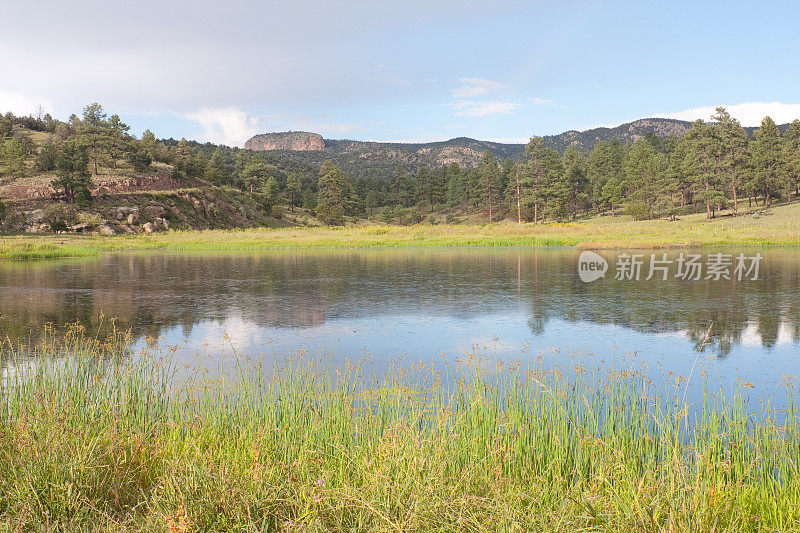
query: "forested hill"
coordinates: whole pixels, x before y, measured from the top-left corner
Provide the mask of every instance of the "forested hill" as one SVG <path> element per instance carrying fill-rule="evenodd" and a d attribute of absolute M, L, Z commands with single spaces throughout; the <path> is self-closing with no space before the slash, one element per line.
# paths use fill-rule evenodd
<path fill-rule="evenodd" d="M 463 137 L 438 142 L 420 143 L 396 143 L 323 139 L 319 134 L 304 132 L 282 132 L 257 135 L 247 141 L 245 148 L 268 153 L 281 160 L 318 167 L 326 160 L 332 160 L 346 173 L 356 178 L 390 178 L 399 164 L 411 171 L 416 171 L 423 167 L 434 168 L 455 163 L 462 167 L 473 168 L 478 164 L 484 151 L 489 151 L 499 160 L 509 159 L 520 160 L 524 150 L 524 144 L 513 144 L 479 140 Z M 663 118 L 646 118 L 612 127 L 600 127 L 582 131 L 571 130 L 560 134 L 543 137 L 543 145 L 563 153 L 570 146 L 574 146 L 584 153 L 590 152 L 598 143 L 616 139 L 624 144 L 652 135 L 659 138 L 680 137 L 690 129 L 692 122 Z M 757 127 L 743 128 L 751 136 Z M 780 131 L 785 131 L 789 124 L 779 126 Z"/>
<path fill-rule="evenodd" d="M 439 142 L 421 143 L 389 143 L 362 141 L 322 139 L 319 135 L 305 132 L 286 132 L 258 135 L 247 141 L 246 148 L 268 152 L 282 159 L 318 166 L 325 160 L 332 160 L 347 173 L 355 177 L 391 176 L 398 164 L 413 170 L 424 167 L 433 168 L 453 163 L 469 168 L 477 165 L 483 153 L 487 150 L 500 160 L 511 158 L 517 161 L 522 155 L 525 144 L 509 144 L 461 137 Z M 623 144 L 652 134 L 661 138 L 683 135 L 691 126 L 690 122 L 671 119 L 649 119 L 638 120 L 612 128 L 601 127 L 581 132 L 570 131 L 555 135 L 543 137 L 545 146 L 563 152 L 568 146 L 573 145 L 583 152 L 589 152 L 599 142 L 616 138 Z"/>

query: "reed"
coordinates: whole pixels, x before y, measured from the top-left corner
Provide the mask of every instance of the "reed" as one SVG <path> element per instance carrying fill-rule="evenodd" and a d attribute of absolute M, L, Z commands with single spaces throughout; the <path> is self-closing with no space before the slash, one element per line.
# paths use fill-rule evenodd
<path fill-rule="evenodd" d="M 657 385 L 635 369 L 591 368 L 580 358 L 556 370 L 539 360 L 506 364 L 475 355 L 453 363 L 445 359 L 393 366 L 388 372 L 373 373 L 368 361 L 336 365 L 328 354 L 293 354 L 273 368 L 237 357 L 235 373 L 215 373 L 209 364 L 183 364 L 174 350 L 154 344 L 132 352 L 127 336 L 116 334 L 101 342 L 75 326 L 61 342 L 49 336 L 37 347 L 3 347 L 4 377 L 0 417 L 0 520 L 6 529 L 93 529 L 167 531 L 249 531 L 253 530 L 422 531 L 502 530 L 507 531 L 779 531 L 800 530 L 800 444 L 794 389 L 787 387 L 787 408 L 781 412 L 749 404 L 746 387 L 726 398 L 708 382 L 700 405 L 685 404 L 685 380 L 668 381 Z"/>

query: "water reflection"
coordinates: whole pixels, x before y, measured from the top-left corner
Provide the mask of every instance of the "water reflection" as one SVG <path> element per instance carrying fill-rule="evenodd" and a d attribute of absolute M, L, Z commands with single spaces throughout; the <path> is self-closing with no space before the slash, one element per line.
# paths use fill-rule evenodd
<path fill-rule="evenodd" d="M 89 260 L 0 264 L 0 307 L 2 336 L 15 343 L 35 340 L 47 322 L 57 326 L 78 320 L 92 331 L 109 326 L 99 317 L 117 317 L 119 326 L 131 329 L 135 337 L 203 338 L 226 329 L 239 329 L 245 345 L 273 339 L 281 346 L 333 342 L 354 333 L 356 338 L 346 349 L 368 348 L 373 354 L 395 354 L 412 349 L 435 354 L 438 350 L 464 348 L 461 344 L 495 338 L 517 346 L 527 342 L 584 346 L 599 342 L 636 342 L 646 338 L 661 345 L 668 339 L 684 339 L 674 349 L 687 353 L 705 344 L 716 357 L 727 357 L 739 346 L 756 347 L 760 356 L 780 345 L 796 351 L 800 338 L 800 253 L 796 250 L 762 249 L 761 281 L 615 281 L 612 274 L 592 284 L 579 281 L 576 268 L 578 251 L 567 249 L 438 250 L 335 251 L 224 255 L 121 254 Z M 618 252 L 602 254 L 613 263 Z"/>

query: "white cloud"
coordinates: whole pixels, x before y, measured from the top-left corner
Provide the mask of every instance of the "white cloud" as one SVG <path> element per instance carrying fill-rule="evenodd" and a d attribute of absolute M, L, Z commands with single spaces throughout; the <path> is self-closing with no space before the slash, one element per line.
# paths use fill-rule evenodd
<path fill-rule="evenodd" d="M 386 127 L 388 123 L 381 121 L 361 121 L 357 123 L 341 122 L 336 121 L 337 115 L 315 114 L 270 113 L 260 116 L 261 122 L 270 124 L 273 131 L 308 131 L 322 134 L 323 136 L 335 134 L 372 130 L 378 127 Z"/>
<path fill-rule="evenodd" d="M 464 116 L 481 117 L 494 114 L 507 114 L 519 108 L 521 104 L 513 102 L 491 101 L 486 102 L 466 101 L 462 101 L 451 104 L 453 108 L 457 110 L 455 114 Z"/>
<path fill-rule="evenodd" d="M 203 141 L 232 146 L 242 146 L 247 139 L 260 132 L 259 124 L 257 119 L 236 108 L 231 107 L 214 109 L 205 108 L 185 115 L 189 119 L 198 122 L 202 127 L 204 131 Z"/>
<path fill-rule="evenodd" d="M 458 88 L 450 91 L 454 98 L 475 98 L 487 95 L 501 89 L 508 88 L 507 84 L 501 82 L 477 78 L 461 78 L 458 80 L 462 85 Z"/>
<path fill-rule="evenodd" d="M 800 103 L 793 104 L 778 102 L 749 102 L 730 105 L 723 105 L 733 117 L 740 121 L 743 126 L 759 126 L 764 116 L 769 116 L 778 124 L 788 123 L 795 119 L 800 118 Z M 704 106 L 673 113 L 665 113 L 653 115 L 658 117 L 671 118 L 690 121 L 701 119 L 708 121 L 715 112 L 716 106 Z"/>
<path fill-rule="evenodd" d="M 30 95 L 9 91 L 0 90 L 0 114 L 4 114 L 10 111 L 15 115 L 20 116 L 26 116 L 35 113 L 40 104 L 45 111 L 52 113 L 52 103 L 47 99 L 33 95 Z"/>
<path fill-rule="evenodd" d="M 543 105 L 556 106 L 557 104 L 554 100 L 541 98 L 537 97 L 532 97 L 534 98 L 530 98 L 530 102 L 535 105 Z"/>

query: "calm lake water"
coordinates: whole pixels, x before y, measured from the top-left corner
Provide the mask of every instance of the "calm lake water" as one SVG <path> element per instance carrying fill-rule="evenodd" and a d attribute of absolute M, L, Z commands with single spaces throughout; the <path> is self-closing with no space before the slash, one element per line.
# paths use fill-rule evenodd
<path fill-rule="evenodd" d="M 367 354 L 379 369 L 398 359 L 457 358 L 477 349 L 503 361 L 526 355 L 557 359 L 570 352 L 592 353 L 605 362 L 635 356 L 637 361 L 687 375 L 696 361 L 728 383 L 742 376 L 768 395 L 786 375 L 800 375 L 800 249 L 723 249 L 668 252 L 668 280 L 659 273 L 646 282 L 651 251 L 598 252 L 610 265 L 605 277 L 587 284 L 578 276 L 579 251 L 571 249 L 437 249 L 273 252 L 254 254 L 112 254 L 89 260 L 0 263 L 0 334 L 15 343 L 37 338 L 47 322 L 58 326 L 78 320 L 94 332 L 101 327 L 100 316 L 113 317 L 141 343 L 149 336 L 180 347 L 181 358 L 193 358 L 199 352 L 212 359 L 236 348 L 238 355 L 271 359 L 299 349 L 335 349 L 335 358 L 356 360 Z M 705 264 L 714 253 L 762 257 L 757 280 L 738 280 L 731 265 L 731 279 L 685 280 L 675 276 L 680 253 L 698 253 Z M 641 280 L 614 279 L 616 266 L 630 253 L 644 254 Z M 663 251 L 654 252 L 661 261 Z"/>

